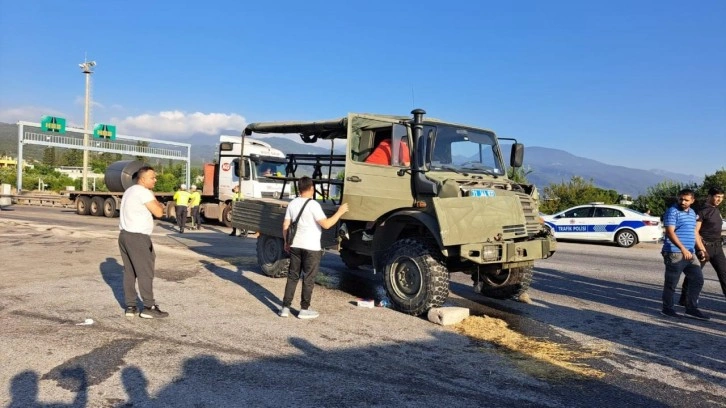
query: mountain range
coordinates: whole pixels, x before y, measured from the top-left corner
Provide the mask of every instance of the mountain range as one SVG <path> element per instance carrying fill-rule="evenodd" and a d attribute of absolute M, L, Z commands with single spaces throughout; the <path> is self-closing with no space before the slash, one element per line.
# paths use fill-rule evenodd
<path fill-rule="evenodd" d="M 586 180 L 591 180 L 597 187 L 615 190 L 622 194 L 629 194 L 635 197 L 646 192 L 648 188 L 666 180 L 682 183 L 701 183 L 702 179 L 693 175 L 682 174 L 655 169 L 645 170 L 607 164 L 596 160 L 576 156 L 563 150 L 534 146 L 525 147 L 524 167 L 529 173 L 526 178 L 541 189 L 550 184 L 566 182 L 576 175 Z M 282 137 L 273 136 L 262 139 L 273 147 L 287 153 L 330 154 L 330 149 L 295 141 Z M 206 162 L 214 161 L 217 145 L 208 143 L 211 137 L 199 135 L 180 142 L 191 143 L 191 160 L 194 167 Z M 17 124 L 0 123 L 0 154 L 15 156 L 17 152 Z M 43 147 L 29 145 L 24 151 L 25 159 L 42 160 Z M 335 150 L 335 154 L 344 154 L 343 148 L 340 144 Z M 239 131 L 228 131 L 223 134 L 238 135 Z M 503 146 L 504 156 L 508 157 L 508 146 Z"/>

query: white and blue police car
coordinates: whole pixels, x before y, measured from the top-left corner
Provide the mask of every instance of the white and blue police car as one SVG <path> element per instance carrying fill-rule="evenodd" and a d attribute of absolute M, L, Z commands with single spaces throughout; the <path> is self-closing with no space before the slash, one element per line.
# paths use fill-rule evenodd
<path fill-rule="evenodd" d="M 660 219 L 628 208 L 616 205 L 608 205 L 598 202 L 573 207 L 553 215 L 542 215 L 543 222 L 552 232 L 556 239 L 586 241 L 602 241 L 613 242 L 622 247 L 630 248 L 639 242 L 649 242 L 654 243 L 660 241 L 663 237 L 663 231 Z"/>

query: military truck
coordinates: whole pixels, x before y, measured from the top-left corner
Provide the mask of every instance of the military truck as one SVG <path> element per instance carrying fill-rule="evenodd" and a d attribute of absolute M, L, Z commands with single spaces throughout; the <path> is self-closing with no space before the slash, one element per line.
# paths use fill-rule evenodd
<path fill-rule="evenodd" d="M 423 117 L 426 111 L 415 109 L 411 117 L 352 113 L 340 119 L 314 122 L 251 123 L 243 132 L 243 138 L 260 133 L 299 134 L 303 142 L 308 143 L 324 140 L 345 142 L 345 155 L 337 154 L 331 145 L 330 155 L 287 155 L 286 175 L 277 179 L 291 184 L 300 178 L 299 165 L 312 167 L 317 198 L 327 213 L 332 213 L 342 201 L 350 207 L 335 229 L 323 231 L 322 247 L 337 249 L 346 267 L 381 276 L 392 305 L 402 312 L 417 315 L 444 303 L 449 293 L 449 272 L 461 271 L 471 275 L 475 292 L 495 298 L 516 298 L 529 288 L 533 273 L 534 260 L 550 257 L 556 250 L 555 239 L 541 223 L 538 213 L 538 196 L 535 186 L 518 184 L 508 178 L 498 138 L 493 131 Z M 235 203 L 232 212 L 232 226 L 258 231 L 257 256 L 260 267 L 269 276 L 284 277 L 290 261 L 283 247 L 281 226 L 288 200 L 262 198 Z M 388 143 L 389 163 L 375 164 L 366 161 L 381 142 Z M 524 146 L 512 139 L 510 167 L 522 166 Z"/>

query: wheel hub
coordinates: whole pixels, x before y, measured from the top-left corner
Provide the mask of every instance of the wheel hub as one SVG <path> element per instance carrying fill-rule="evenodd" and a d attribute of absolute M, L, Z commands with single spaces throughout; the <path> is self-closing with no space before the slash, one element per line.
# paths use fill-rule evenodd
<path fill-rule="evenodd" d="M 420 291 L 421 285 L 421 275 L 418 266 L 411 259 L 405 259 L 394 264 L 394 287 L 400 296 L 405 297 L 415 296 Z"/>

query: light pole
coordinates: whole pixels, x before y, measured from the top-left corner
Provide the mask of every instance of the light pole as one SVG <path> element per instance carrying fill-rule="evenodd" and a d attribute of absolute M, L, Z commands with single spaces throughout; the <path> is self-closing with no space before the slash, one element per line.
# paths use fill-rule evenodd
<path fill-rule="evenodd" d="M 82 188 L 83 191 L 88 191 L 87 175 L 88 163 L 88 151 L 90 116 L 90 77 L 93 72 L 92 68 L 96 65 L 96 61 L 84 61 L 84 63 L 78 64 L 85 76 L 85 104 L 84 123 L 83 156 Z"/>

